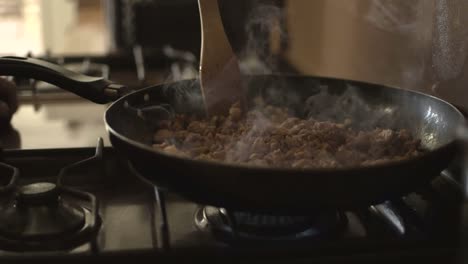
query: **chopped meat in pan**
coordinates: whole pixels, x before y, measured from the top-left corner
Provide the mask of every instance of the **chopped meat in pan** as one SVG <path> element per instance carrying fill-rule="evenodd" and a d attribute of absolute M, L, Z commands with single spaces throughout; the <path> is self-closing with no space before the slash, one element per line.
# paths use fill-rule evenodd
<path fill-rule="evenodd" d="M 227 117 L 217 116 L 207 120 L 197 120 L 191 116 L 178 115 L 172 120 L 163 122 L 159 130 L 155 132 L 153 147 L 168 153 L 198 160 L 208 160 L 248 165 L 291 168 L 333 168 L 355 166 L 366 166 L 394 160 L 401 160 L 420 155 L 423 151 L 419 140 L 412 137 L 408 131 L 377 128 L 366 130 L 358 130 L 352 127 L 352 120 L 346 120 L 342 123 L 310 119 L 304 120 L 290 115 L 287 109 L 267 105 L 242 113 L 239 104 L 234 104 L 231 108 Z"/>

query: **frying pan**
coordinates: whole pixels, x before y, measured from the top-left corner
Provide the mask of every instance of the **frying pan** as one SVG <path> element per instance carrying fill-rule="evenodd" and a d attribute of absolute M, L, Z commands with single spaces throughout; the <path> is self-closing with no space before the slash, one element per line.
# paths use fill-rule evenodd
<path fill-rule="evenodd" d="M 424 187 L 443 170 L 449 166 L 458 153 L 456 138 L 456 129 L 465 122 L 463 116 L 455 107 L 440 99 L 416 92 L 367 83 L 339 79 L 301 76 L 246 76 L 243 81 L 248 88 L 248 98 L 262 96 L 268 103 L 290 107 L 299 116 L 309 116 L 339 121 L 350 115 L 358 125 L 406 128 L 414 136 L 421 139 L 422 144 L 428 151 L 418 157 L 363 167 L 311 169 L 285 169 L 245 166 L 206 161 L 198 161 L 166 154 L 150 147 L 158 121 L 169 118 L 175 113 L 190 113 L 203 115 L 203 105 L 198 80 L 189 80 L 154 86 L 125 94 L 124 87 L 102 79 L 80 75 L 43 61 L 27 58 L 5 57 L 0 59 L 0 75 L 13 75 L 33 78 L 51 83 L 97 103 L 105 103 L 114 101 L 106 111 L 104 118 L 113 147 L 123 155 L 142 179 L 159 187 L 166 188 L 198 203 L 238 210 L 298 214 L 308 210 L 328 208 L 350 208 L 375 204 L 401 196 Z"/>

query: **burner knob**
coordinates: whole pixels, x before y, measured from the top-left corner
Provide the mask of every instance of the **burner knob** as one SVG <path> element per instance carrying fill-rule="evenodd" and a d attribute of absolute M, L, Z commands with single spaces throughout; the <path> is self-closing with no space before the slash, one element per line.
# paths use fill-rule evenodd
<path fill-rule="evenodd" d="M 20 204 L 39 205 L 46 204 L 50 204 L 58 201 L 59 193 L 58 187 L 53 183 L 43 182 L 35 183 L 23 186 L 19 188 L 18 195 L 18 201 Z"/>

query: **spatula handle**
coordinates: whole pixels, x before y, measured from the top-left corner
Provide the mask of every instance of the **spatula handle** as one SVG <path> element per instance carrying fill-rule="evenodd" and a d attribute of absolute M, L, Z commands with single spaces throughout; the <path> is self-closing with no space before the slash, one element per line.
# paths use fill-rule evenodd
<path fill-rule="evenodd" d="M 227 115 L 230 107 L 233 103 L 240 102 L 242 106 L 244 101 L 243 95 L 244 93 L 241 82 L 241 74 L 237 58 L 226 35 L 219 10 L 218 0 L 198 0 L 201 20 L 202 42 L 200 61 L 200 80 L 206 111 L 209 116 L 216 115 Z"/>

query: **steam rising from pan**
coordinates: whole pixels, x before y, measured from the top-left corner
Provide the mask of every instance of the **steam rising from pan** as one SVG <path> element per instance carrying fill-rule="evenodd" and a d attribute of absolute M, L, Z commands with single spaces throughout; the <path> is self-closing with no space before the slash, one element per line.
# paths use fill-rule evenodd
<path fill-rule="evenodd" d="M 277 6 L 272 4 L 259 3 L 259 4 L 254 5 L 247 18 L 245 26 L 246 43 L 240 54 L 240 61 L 241 71 L 245 74 L 270 74 L 278 70 L 276 61 L 271 54 L 271 35 L 278 36 L 282 42 L 286 36 L 284 30 L 281 26 L 281 23 L 284 19 L 284 10 Z"/>
<path fill-rule="evenodd" d="M 275 59 L 271 54 L 269 34 L 274 34 L 280 37 L 281 42 L 285 40 L 286 34 L 280 24 L 285 20 L 284 10 L 277 5 L 265 3 L 257 3 L 252 8 L 245 23 L 244 33 L 247 37 L 245 46 L 238 55 L 242 72 L 245 75 L 270 74 L 275 72 L 279 69 Z M 380 111 L 373 106 L 367 105 L 365 101 L 359 98 L 354 89 L 349 88 L 344 93 L 335 91 L 340 89 L 323 89 L 321 94 L 313 96 L 303 108 L 310 112 L 307 117 L 312 117 L 324 120 L 344 121 L 345 118 L 352 118 L 356 120 L 365 120 L 365 127 L 375 127 L 385 115 L 389 115 L 391 111 Z M 201 94 L 190 88 L 197 83 L 191 82 L 188 87 L 186 83 L 174 83 L 188 76 L 197 77 L 196 72 L 197 62 L 192 54 L 166 47 L 164 51 L 167 56 L 178 61 L 172 65 L 172 73 L 168 78 L 168 84 L 164 89 L 170 90 L 175 89 L 176 105 L 183 107 L 185 104 L 187 109 L 196 109 L 195 106 L 202 105 L 202 99 Z M 274 104 L 292 106 L 296 107 L 303 102 L 302 96 L 293 91 L 298 89 L 289 89 L 281 78 L 277 78 L 275 82 L 268 82 L 267 87 L 261 87 L 265 92 L 264 96 L 274 100 Z M 406 30 L 413 29 L 413 25 L 401 26 L 394 16 L 388 19 Z M 362 109 L 368 109 L 367 113 L 379 113 L 378 117 L 371 117 L 363 118 Z M 269 122 L 264 116 L 258 114 L 258 124 Z M 376 6 L 381 9 L 386 9 L 379 1 L 375 0 Z M 330 90 L 334 90 L 335 95 L 329 95 Z M 345 101 L 349 101 L 346 105 L 347 109 L 343 109 Z M 367 17 L 372 20 L 372 13 Z M 180 73 L 191 73 L 186 76 Z M 341 106 L 335 106 L 338 101 Z M 309 86 L 303 89 L 311 89 Z M 340 86 L 337 82 L 335 85 Z"/>
<path fill-rule="evenodd" d="M 466 1 L 454 0 L 437 0 L 435 3 L 435 15 L 433 41 L 433 55 L 432 57 L 435 71 L 439 80 L 442 81 L 453 79 L 459 76 L 464 66 L 467 54 L 468 45 L 468 29 L 467 25 L 468 21 L 468 5 Z"/>
<path fill-rule="evenodd" d="M 332 120 L 342 122 L 345 118 L 350 118 L 359 122 L 361 127 L 370 129 L 383 124 L 387 127 L 402 126 L 398 123 L 397 113 L 405 109 L 394 109 L 383 106 L 370 104 L 368 98 L 364 98 L 345 82 L 338 81 L 330 84 L 319 93 L 312 96 L 303 106 L 303 96 L 296 93 L 297 89 L 288 89 L 287 84 L 281 78 L 277 78 L 275 82 L 270 82 L 263 84 L 264 96 L 269 98 L 277 105 L 301 107 L 307 112 L 305 118 L 315 118 L 321 120 Z M 278 70 L 278 66 L 270 51 L 270 40 L 267 36 L 272 32 L 284 40 L 286 34 L 280 24 L 285 18 L 283 9 L 275 5 L 261 3 L 253 6 L 245 25 L 246 45 L 238 55 L 243 75 L 271 74 Z M 199 109 L 202 104 L 202 95 L 192 86 L 197 85 L 196 81 L 176 83 L 188 76 L 197 77 L 197 62 L 194 55 L 167 47 L 164 50 L 167 56 L 178 60 L 172 67 L 172 73 L 168 78 L 168 83 L 164 88 L 168 92 L 175 91 L 175 101 L 176 109 L 183 112 L 187 109 Z M 417 27 L 415 20 L 419 15 L 417 8 L 421 3 L 417 1 L 409 7 L 412 15 L 405 19 L 391 15 L 395 12 L 390 5 L 378 0 L 373 0 L 375 11 L 371 9 L 366 18 L 390 30 L 398 30 L 406 32 L 414 32 Z M 261 125 L 269 122 L 265 116 L 257 115 L 255 122 Z M 378 22 L 375 18 L 377 11 L 387 14 L 387 18 Z M 303 86 L 305 90 L 314 88 Z M 401 102 L 403 106 L 408 104 Z M 190 73 L 185 75 L 180 73 Z"/>

